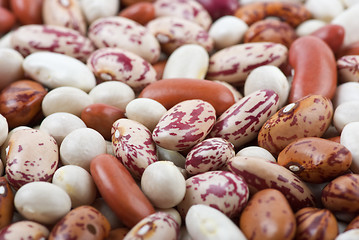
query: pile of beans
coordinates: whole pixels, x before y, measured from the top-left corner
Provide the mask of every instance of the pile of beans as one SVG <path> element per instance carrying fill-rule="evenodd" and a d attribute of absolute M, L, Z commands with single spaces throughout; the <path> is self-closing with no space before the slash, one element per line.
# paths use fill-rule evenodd
<path fill-rule="evenodd" d="M 175 240 L 253 239 L 307 239 L 338 240 L 359 239 L 359 20 L 359 0 L 293 0 L 289 1 L 235 0 L 0 0 L 0 191 L 0 239 L 158 239 Z"/>

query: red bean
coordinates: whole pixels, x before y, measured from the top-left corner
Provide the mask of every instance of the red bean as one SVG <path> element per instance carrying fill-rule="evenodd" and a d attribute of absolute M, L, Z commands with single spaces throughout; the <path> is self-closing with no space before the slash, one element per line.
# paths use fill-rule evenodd
<path fill-rule="evenodd" d="M 10 0 L 11 8 L 13 11 L 15 15 L 22 24 L 41 24 L 42 22 L 42 10 L 43 0 L 30 0 L 32 1 L 26 0 Z"/>
<path fill-rule="evenodd" d="M 147 23 L 155 18 L 155 9 L 152 3 L 148 2 L 138 2 L 128 7 L 121 11 L 118 15 L 119 16 L 125 17 L 135 21 L 143 25 L 147 24 Z"/>
<path fill-rule="evenodd" d="M 322 27 L 311 34 L 313 36 L 315 36 L 321 39 L 328 44 L 328 45 L 332 50 L 336 54 L 340 49 L 344 40 L 345 30 L 343 26 L 333 24 L 329 24 Z"/>
<path fill-rule="evenodd" d="M 0 34 L 5 33 L 11 29 L 15 23 L 16 21 L 14 14 L 7 9 L 3 7 L 0 6 Z"/>

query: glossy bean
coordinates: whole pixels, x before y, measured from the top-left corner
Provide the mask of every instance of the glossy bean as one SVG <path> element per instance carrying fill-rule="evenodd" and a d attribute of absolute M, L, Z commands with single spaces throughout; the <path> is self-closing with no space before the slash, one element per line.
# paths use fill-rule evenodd
<path fill-rule="evenodd" d="M 355 30 L 359 27 L 359 23 L 354 20 L 355 19 L 356 19 L 359 12 L 359 5 L 355 5 L 350 8 L 347 9 L 340 14 L 335 17 L 330 23 L 340 25 L 344 28 L 345 32 L 343 47 L 349 46 L 350 45 L 355 42 L 359 41 L 359 33 Z"/>
<path fill-rule="evenodd" d="M 311 13 L 313 18 L 322 20 L 328 22 L 329 22 L 344 11 L 344 7 L 341 0 L 332 0 L 328 1 L 322 0 L 307 0 L 304 5 L 307 10 Z M 326 8 L 324 9 L 322 4 L 326 4 Z"/>
<path fill-rule="evenodd" d="M 29 2 L 31 1 L 23 0 L 10 0 L 10 5 L 12 10 L 21 23 L 25 25 L 32 24 L 41 24 L 43 23 L 42 18 L 42 12 L 43 0 L 36 0 Z"/>
<path fill-rule="evenodd" d="M 0 6 L 0 33 L 3 34 L 9 31 L 15 25 L 16 21 L 16 19 L 13 13 L 7 9 L 3 7 Z"/>
<path fill-rule="evenodd" d="M 289 62 L 295 71 L 289 96 L 289 102 L 294 102 L 310 94 L 315 94 L 322 95 L 330 99 L 334 97 L 337 83 L 337 69 L 334 55 L 330 48 L 321 40 L 316 37 L 310 36 L 305 36 L 296 40 L 291 46 L 289 52 Z M 307 58 L 309 54 L 312 58 Z"/>
<path fill-rule="evenodd" d="M 354 122 L 359 122 L 359 116 L 358 112 L 352 110 L 354 109 L 358 109 L 359 105 L 359 101 L 348 101 L 350 102 L 345 102 L 341 104 L 335 109 L 333 117 L 333 124 L 338 131 L 338 132 L 342 132 L 343 128 L 349 123 Z"/>
<path fill-rule="evenodd" d="M 7 179 L 4 177 L 0 177 L 0 228 L 3 228 L 11 224 L 14 211 L 14 196 L 13 192 L 8 183 Z M 1 232 L 0 235 L 1 237 Z"/>
<path fill-rule="evenodd" d="M 164 107 L 168 109 L 172 107 L 182 101 L 193 99 L 200 99 L 209 102 L 216 110 L 216 114 L 219 115 L 228 109 L 231 105 L 235 103 L 234 97 L 231 91 L 227 87 L 223 86 L 218 83 L 212 81 L 196 79 L 164 79 L 151 84 L 142 90 L 138 97 L 151 98 L 161 103 Z"/>
<path fill-rule="evenodd" d="M 328 44 L 328 45 L 334 53 L 334 54 L 338 53 L 338 52 L 341 48 L 344 40 L 345 32 L 344 28 L 340 25 L 332 24 L 328 24 L 318 29 L 312 33 L 310 35 L 315 36 L 321 39 Z"/>
<path fill-rule="evenodd" d="M 358 55 L 359 53 L 359 41 L 357 41 L 352 43 L 347 46 L 341 48 L 339 52 L 337 54 L 337 58 L 339 58 L 343 56 L 350 55 Z"/>
<path fill-rule="evenodd" d="M 18 239 L 39 239 L 43 238 L 46 239 L 49 235 L 49 230 L 43 225 L 34 221 L 33 221 L 21 220 L 23 221 L 15 222 L 1 229 L 0 234 L 0 238 L 5 240 Z"/>
<path fill-rule="evenodd" d="M 337 65 L 339 78 L 340 82 L 359 82 L 359 75 L 356 69 L 358 69 L 359 65 L 359 56 L 355 55 L 349 55 L 341 57 L 337 61 Z"/>
<path fill-rule="evenodd" d="M 137 3 L 132 5 L 124 9 L 119 12 L 118 16 L 124 17 L 132 20 L 142 25 L 146 25 L 147 23 L 155 18 L 157 13 L 158 13 L 153 3 L 147 2 L 139 2 Z"/>
<path fill-rule="evenodd" d="M 214 20 L 227 15 L 233 15 L 236 10 L 237 9 L 238 9 L 240 3 L 238 1 L 234 0 L 214 0 L 210 1 L 204 0 L 197 0 L 200 4 L 204 6 L 204 8 L 208 11 L 212 18 Z"/>
<path fill-rule="evenodd" d="M 337 88 L 335 95 L 333 99 L 333 104 L 335 110 L 340 104 L 351 101 L 359 101 L 359 83 L 357 82 L 349 82 L 341 84 L 340 84 Z"/>
<path fill-rule="evenodd" d="M 116 214 L 123 222 L 127 226 L 131 228 L 134 226 L 144 218 L 154 213 L 155 212 L 153 207 L 149 201 L 142 192 L 129 172 L 115 156 L 104 154 L 95 157 L 91 162 L 91 173 L 101 195 Z M 121 178 L 121 182 L 117 180 Z"/>

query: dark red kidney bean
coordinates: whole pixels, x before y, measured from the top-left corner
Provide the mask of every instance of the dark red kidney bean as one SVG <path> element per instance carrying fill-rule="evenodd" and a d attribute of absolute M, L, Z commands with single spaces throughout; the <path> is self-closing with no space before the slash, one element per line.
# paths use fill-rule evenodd
<path fill-rule="evenodd" d="M 305 36 L 299 38 L 293 42 L 289 50 L 289 62 L 294 69 L 294 75 L 288 100 L 291 103 L 296 101 L 310 94 L 321 95 L 330 99 L 334 96 L 337 84 L 337 70 L 335 57 L 332 51 L 325 42 L 318 38 L 313 36 Z"/>
<path fill-rule="evenodd" d="M 125 17 L 135 21 L 139 23 L 140 24 L 145 25 L 156 17 L 154 5 L 150 2 L 138 2 L 122 10 L 118 15 L 119 16 Z"/>
<path fill-rule="evenodd" d="M 238 9 L 239 5 L 239 1 L 237 0 L 197 0 L 208 12 L 213 20 L 215 20 L 223 16 L 228 15 L 233 15 L 236 10 Z"/>
<path fill-rule="evenodd" d="M 3 89 L 0 93 L 0 112 L 7 120 L 10 129 L 22 125 L 28 125 L 41 111 L 41 106 L 43 98 L 47 94 L 47 90 L 40 84 L 34 81 L 28 80 L 20 80 L 12 83 Z"/>
<path fill-rule="evenodd" d="M 327 43 L 334 53 L 337 53 L 340 49 L 344 40 L 345 30 L 343 26 L 333 24 L 329 24 L 322 27 L 311 34 L 313 36 L 315 36 Z"/>
<path fill-rule="evenodd" d="M 9 0 L 0 0 L 0 7 L 2 7 L 8 9 L 9 9 Z"/>
<path fill-rule="evenodd" d="M 42 10 L 43 0 L 10 0 L 11 10 L 12 8 L 13 12 L 17 18 L 21 23 L 25 25 L 28 24 L 40 24 L 43 22 L 42 19 Z"/>
<path fill-rule="evenodd" d="M 99 103 L 95 103 L 85 107 L 81 113 L 81 119 L 83 120 L 87 127 L 92 128 L 99 132 L 105 139 L 111 141 L 111 132 L 112 124 L 117 120 L 125 117 L 125 111 L 116 107 L 106 104 Z"/>
<path fill-rule="evenodd" d="M 5 8 L 0 6 L 0 34 L 2 34 L 7 32 L 11 30 L 11 29 L 14 25 L 16 21 L 16 19 L 13 13 L 9 11 L 9 10 Z"/>

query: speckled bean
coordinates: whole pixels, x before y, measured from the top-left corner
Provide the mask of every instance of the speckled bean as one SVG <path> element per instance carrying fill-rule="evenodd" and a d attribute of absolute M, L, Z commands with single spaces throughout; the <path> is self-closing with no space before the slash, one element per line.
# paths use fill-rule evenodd
<path fill-rule="evenodd" d="M 92 53 L 89 57 L 87 61 L 87 65 L 95 75 L 99 81 L 119 81 L 125 83 L 131 87 L 136 90 L 140 90 L 149 84 L 157 80 L 156 77 L 156 72 L 152 65 L 141 57 L 134 53 L 123 49 L 117 48 L 101 48 Z"/>
<path fill-rule="evenodd" d="M 23 221 L 15 222 L 1 229 L 0 234 L 0 238 L 4 240 L 21 239 L 46 239 L 49 235 L 49 230 L 43 225 L 33 221 L 21 220 Z"/>
<path fill-rule="evenodd" d="M 238 216 L 241 211 L 247 203 L 249 196 L 248 186 L 242 178 L 230 172 L 224 171 L 208 171 L 210 172 L 201 173 L 191 177 L 186 180 L 186 193 L 181 203 L 177 204 L 177 209 L 184 219 L 191 206 L 198 204 L 204 204 L 215 208 L 219 210 L 230 218 Z"/>
<path fill-rule="evenodd" d="M 86 19 L 89 24 L 98 19 L 104 17 L 114 16 L 118 11 L 120 6 L 120 1 L 116 0 L 109 0 L 105 1 L 101 0 L 80 0 L 81 8 L 84 15 Z"/>
<path fill-rule="evenodd" d="M 258 43 L 248 43 L 231 46 L 223 49 L 215 53 L 210 57 L 209 68 L 206 77 L 208 79 L 225 81 L 234 84 L 243 85 L 249 73 L 256 68 L 263 65 L 270 65 L 279 66 L 287 60 L 288 49 L 284 45 L 280 44 L 265 42 Z"/>
<path fill-rule="evenodd" d="M 165 113 L 160 120 L 153 131 L 152 134 L 153 141 L 160 146 L 167 149 L 178 151 L 187 150 L 203 140 L 211 130 L 215 122 L 216 118 L 215 110 L 212 105 L 205 101 L 201 100 L 187 100 L 177 104 Z"/>
<path fill-rule="evenodd" d="M 62 26 L 42 25 L 24 25 L 15 30 L 11 35 L 11 47 L 18 51 L 24 56 L 26 56 L 32 53 L 40 51 L 46 51 L 60 53 L 76 58 L 84 62 L 90 54 L 95 50 L 93 45 L 89 39 L 83 36 L 77 31 Z"/>
<path fill-rule="evenodd" d="M 132 20 L 123 17 L 116 16 L 112 17 L 104 17 L 97 20 L 93 22 L 90 26 L 88 30 L 88 36 L 98 48 L 109 47 L 115 47 L 122 48 L 126 50 L 130 51 L 140 56 L 146 60 L 151 63 L 155 63 L 159 59 L 160 55 L 160 45 L 156 39 L 146 28 Z"/>
<path fill-rule="evenodd" d="M 255 138 L 262 125 L 270 116 L 276 112 L 278 104 L 278 96 L 273 90 L 258 90 L 241 99 L 220 116 L 217 120 L 209 136 L 214 137 L 221 137 L 230 142 L 237 148 L 246 143 L 247 143 Z"/>
<path fill-rule="evenodd" d="M 6 177 L 10 185 L 16 189 L 31 182 L 38 181 L 51 181 L 53 175 L 58 165 L 59 160 L 58 153 L 58 147 L 56 141 L 48 134 L 39 130 L 31 129 L 23 129 L 13 133 L 10 138 L 7 151 Z"/>
<path fill-rule="evenodd" d="M 133 120 L 122 118 L 114 122 L 111 133 L 112 133 L 112 144 L 115 156 L 126 166 L 133 176 L 140 179 L 146 167 L 153 163 L 157 161 L 156 148 L 155 144 L 151 137 L 151 132 L 143 125 Z"/>
<path fill-rule="evenodd" d="M 341 82 L 359 82 L 359 74 L 358 70 L 359 66 L 359 56 L 355 55 L 349 55 L 341 57 L 337 61 L 337 66 L 338 70 L 339 78 Z"/>
<path fill-rule="evenodd" d="M 161 46 L 161 50 L 168 54 L 172 53 L 176 49 L 181 46 L 185 44 L 197 44 L 203 46 L 209 53 L 213 48 L 213 39 L 209 35 L 207 31 L 199 25 L 195 23 L 185 19 L 173 16 L 165 16 L 154 19 L 147 24 L 147 28 L 157 39 Z"/>

